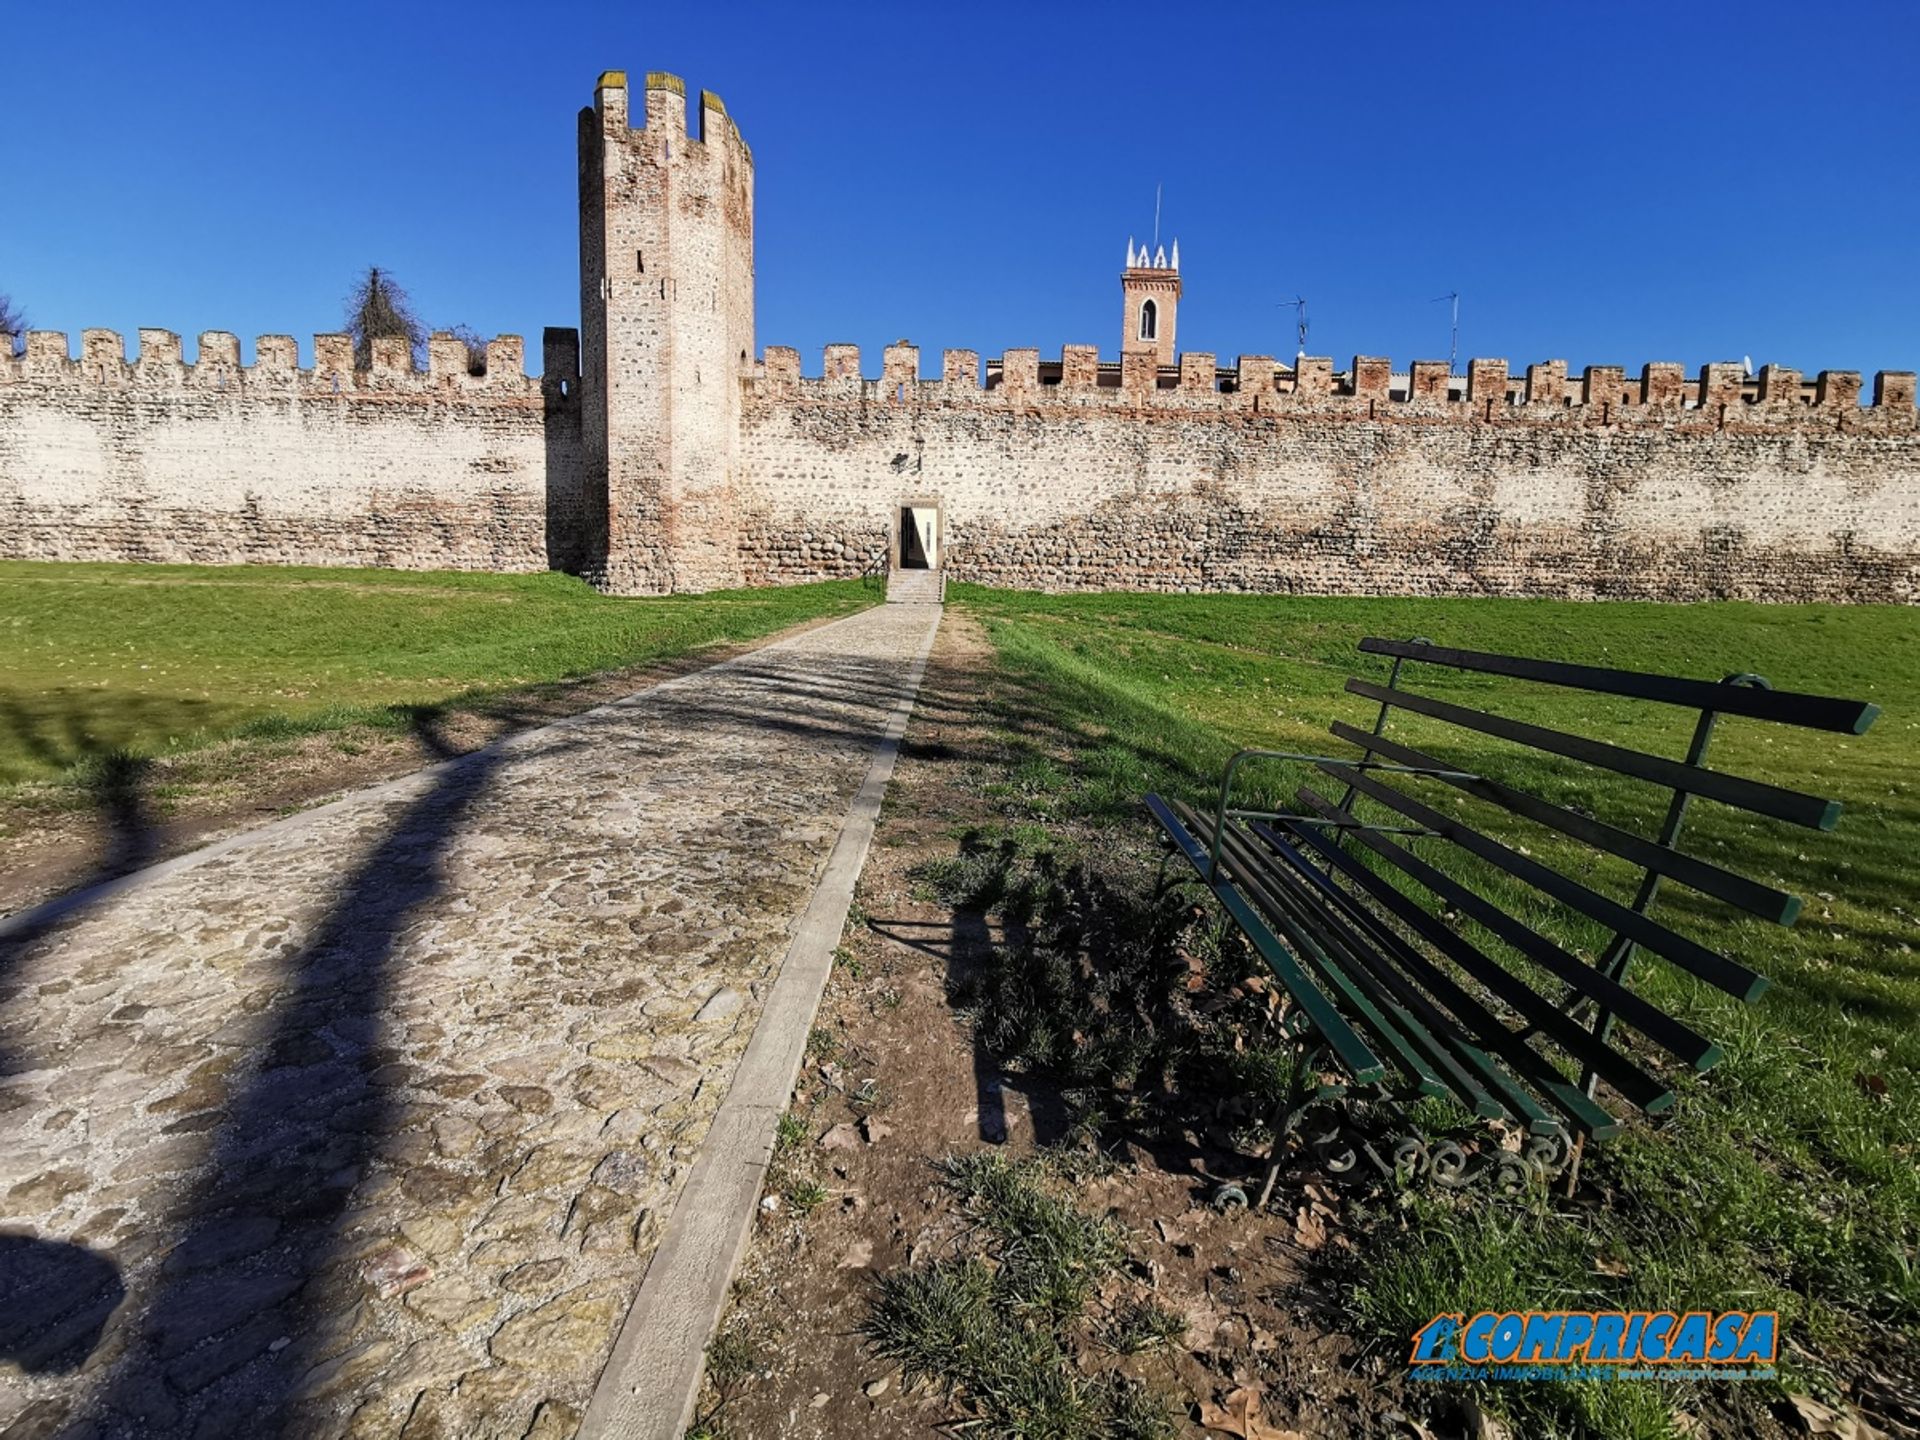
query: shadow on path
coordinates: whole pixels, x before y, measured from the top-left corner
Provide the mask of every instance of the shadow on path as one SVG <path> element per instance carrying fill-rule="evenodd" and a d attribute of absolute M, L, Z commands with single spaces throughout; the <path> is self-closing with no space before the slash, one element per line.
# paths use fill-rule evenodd
<path fill-rule="evenodd" d="M 452 759 L 423 793 L 401 807 L 385 837 L 342 884 L 332 909 L 287 966 L 288 979 L 255 1052 L 257 1060 L 228 1086 L 210 1074 L 201 1086 L 205 1109 L 176 1123 L 210 1125 L 216 1136 L 195 1187 L 175 1208 L 180 1237 L 162 1263 L 141 1278 L 124 1354 L 92 1409 L 106 1437 L 170 1431 L 194 1415 L 196 1436 L 271 1432 L 332 1338 L 302 1317 L 303 1290 L 337 1255 L 341 1217 L 391 1126 L 392 1100 L 379 1072 L 392 1058 L 381 1049 L 382 1012 L 392 996 L 392 962 L 420 908 L 444 889 L 443 860 L 463 820 L 508 757 L 495 747 Z M 435 753 L 448 754 L 436 713 L 424 709 L 415 717 L 419 738 Z"/>
<path fill-rule="evenodd" d="M 0 918 L 0 987 L 23 952 L 60 922 L 78 914 L 96 898 L 99 884 L 137 871 L 153 861 L 158 849 L 158 833 L 147 792 L 152 760 L 94 739 L 80 714 L 66 716 L 59 734 L 14 699 L 0 700 L 0 726 L 9 741 L 49 769 L 67 774 L 83 789 L 100 831 L 99 853 L 83 879 L 72 890 L 12 916 Z M 0 1054 L 0 1075 L 8 1072 L 5 1054 Z"/>

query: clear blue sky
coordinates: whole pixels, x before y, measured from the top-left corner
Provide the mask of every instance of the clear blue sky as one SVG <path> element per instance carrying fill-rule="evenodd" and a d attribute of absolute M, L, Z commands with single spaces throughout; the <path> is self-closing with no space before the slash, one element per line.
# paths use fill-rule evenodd
<path fill-rule="evenodd" d="M 1920 4 L 1567 5 L 1563 4 L 1000 6 L 677 4 L 158 4 L 10 5 L 4 21 L 8 121 L 0 131 L 0 282 L 44 329 L 168 327 L 191 336 L 205 329 L 297 335 L 338 328 L 341 293 L 370 260 L 396 271 L 428 322 L 526 334 L 577 322 L 574 117 L 602 69 L 669 69 L 724 96 L 757 156 L 759 342 L 797 345 L 811 374 L 827 341 L 858 341 L 870 374 L 886 341 L 914 339 L 935 374 L 941 346 L 1117 349 L 1124 244 L 1151 231 L 1154 183 L 1165 184 L 1164 235 L 1181 237 L 1186 286 L 1178 336 L 1184 349 L 1292 355 L 1292 295 L 1309 297 L 1312 353 L 1446 357 L 1448 290 L 1462 293 L 1461 354 L 1588 363 L 1735 360 L 1866 370 L 1920 366 Z"/>

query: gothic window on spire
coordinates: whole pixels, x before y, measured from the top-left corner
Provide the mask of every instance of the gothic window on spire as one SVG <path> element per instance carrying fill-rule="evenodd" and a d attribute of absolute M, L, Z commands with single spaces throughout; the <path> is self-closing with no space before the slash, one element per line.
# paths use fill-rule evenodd
<path fill-rule="evenodd" d="M 1155 301 L 1149 299 L 1144 302 L 1141 308 L 1139 326 L 1139 340 L 1154 340 L 1157 335 L 1157 306 Z"/>

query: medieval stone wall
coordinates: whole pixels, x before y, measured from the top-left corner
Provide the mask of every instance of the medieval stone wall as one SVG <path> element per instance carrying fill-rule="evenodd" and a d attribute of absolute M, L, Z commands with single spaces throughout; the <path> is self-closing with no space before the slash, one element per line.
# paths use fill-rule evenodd
<path fill-rule="evenodd" d="M 625 594 L 848 576 L 885 561 L 904 505 L 930 506 L 940 517 L 939 551 L 952 577 L 1040 588 L 1920 601 L 1920 443 L 1912 373 L 1882 372 L 1864 404 L 1859 375 L 1730 365 L 1591 367 L 1577 379 L 1556 361 L 1510 376 L 1506 361 L 1416 362 L 1402 375 L 1377 356 L 1333 361 L 1172 355 L 1178 260 L 1127 273 L 1162 286 L 1167 309 L 1154 347 L 1130 345 L 1116 365 L 1077 345 L 1054 361 L 1017 349 L 982 368 L 974 351 L 946 351 L 939 379 L 922 379 L 915 346 L 888 346 L 877 379 L 864 378 L 856 346 L 827 346 L 821 379 L 802 379 L 797 351 L 776 346 L 754 360 L 753 155 L 718 96 L 655 71 L 631 94 L 625 72 L 605 72 L 579 122 L 582 331 L 548 330 L 543 380 L 527 378 L 517 337 L 493 341 L 485 375 L 471 376 L 459 341 L 435 336 L 423 375 L 402 343 L 377 345 L 371 369 L 357 372 L 346 336 L 317 336 L 313 369 L 301 371 L 291 337 L 263 336 L 248 368 L 232 335 L 206 334 L 190 367 L 170 331 L 144 331 L 132 364 L 117 333 L 87 330 L 77 361 L 62 334 L 32 335 L 24 359 L 0 358 L 0 557 L 574 570 Z"/>
<path fill-rule="evenodd" d="M 1187 355 L 1174 375 L 1143 359 L 1105 368 L 1079 347 L 1044 368 L 1033 351 L 1009 352 L 982 388 L 972 352 L 948 352 L 941 381 L 920 380 L 914 347 L 889 346 L 879 381 L 861 380 L 857 352 L 830 346 L 823 379 L 800 379 L 797 353 L 775 347 L 747 391 L 738 480 L 747 578 L 764 584 L 854 573 L 885 547 L 900 504 L 938 499 L 945 516 L 944 554 L 952 578 L 1034 588 L 1905 601 L 1920 599 L 1920 447 L 1911 374 L 1883 373 L 1863 407 L 1858 376 L 1834 371 L 1812 382 L 1774 366 L 1750 382 L 1739 366 L 1709 366 L 1691 380 L 1676 366 L 1648 366 L 1638 378 L 1597 366 L 1576 382 L 1551 363 L 1511 380 L 1504 362 L 1475 361 L 1464 380 L 1429 362 L 1396 379 L 1386 361 L 1360 357 L 1343 377 L 1325 360 L 1303 359 L 1292 372 L 1254 356 L 1225 371 L 1208 355 Z"/>
<path fill-rule="evenodd" d="M 433 337 L 427 373 L 416 372 L 405 341 L 375 341 L 372 368 L 356 372 L 348 336 L 319 335 L 312 370 L 300 370 L 292 337 L 261 336 L 252 366 L 241 366 L 235 336 L 204 333 L 195 364 L 183 364 L 178 335 L 141 330 L 138 358 L 129 363 L 117 332 L 88 330 L 76 361 L 62 333 L 35 333 L 23 358 L 0 357 L 0 556 L 11 558 L 352 565 L 516 571 L 587 567 L 596 541 L 596 503 L 580 460 L 577 341 L 572 331 L 548 332 L 545 381 L 527 378 L 519 336 L 491 341 L 484 376 L 469 375 L 465 345 L 450 336 Z"/>

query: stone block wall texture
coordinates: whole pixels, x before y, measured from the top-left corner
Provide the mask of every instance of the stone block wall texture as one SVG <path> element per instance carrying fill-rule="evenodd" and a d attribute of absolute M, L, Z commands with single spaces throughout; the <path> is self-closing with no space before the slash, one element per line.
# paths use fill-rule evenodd
<path fill-rule="evenodd" d="M 948 522 L 943 551 L 951 578 L 1027 588 L 1607 598 L 1920 601 L 1920 431 L 1904 374 L 1885 376 L 1879 406 L 1858 405 L 1859 377 L 1828 374 L 1809 384 L 1777 369 L 1746 383 L 1740 367 L 1709 366 L 1692 382 L 1675 367 L 1651 366 L 1633 383 L 1611 366 L 1570 382 L 1561 363 L 1530 366 L 1523 385 L 1509 389 L 1505 362 L 1473 362 L 1470 386 L 1425 363 L 1398 377 L 1386 361 L 1360 357 L 1344 375 L 1311 358 L 1289 373 L 1251 356 L 1210 384 L 1183 365 L 1177 388 L 1107 387 L 1070 351 L 1055 385 L 1030 386 L 1010 354 L 1006 384 L 990 389 L 955 379 L 877 384 L 852 378 L 855 358 L 836 346 L 837 378 L 801 379 L 795 353 L 775 347 L 743 410 L 738 493 L 746 578 L 764 584 L 852 574 L 885 545 L 900 503 L 937 496 Z"/>
<path fill-rule="evenodd" d="M 414 370 L 406 344 L 376 346 L 371 369 L 355 372 L 346 335 L 316 336 L 314 368 L 299 370 L 293 337 L 261 336 L 252 366 L 241 366 L 236 336 L 202 334 L 195 364 L 183 364 L 178 335 L 144 329 L 132 363 L 118 333 L 89 329 L 75 361 L 62 333 L 36 332 L 23 359 L 0 358 L 0 557 L 208 563 L 285 563 L 517 571 L 585 568 L 596 542 L 594 510 L 580 456 L 576 339 L 571 331 L 548 332 L 545 380 L 528 378 L 519 336 L 492 340 L 485 375 L 469 375 L 465 346 L 436 335 L 426 373 Z"/>

